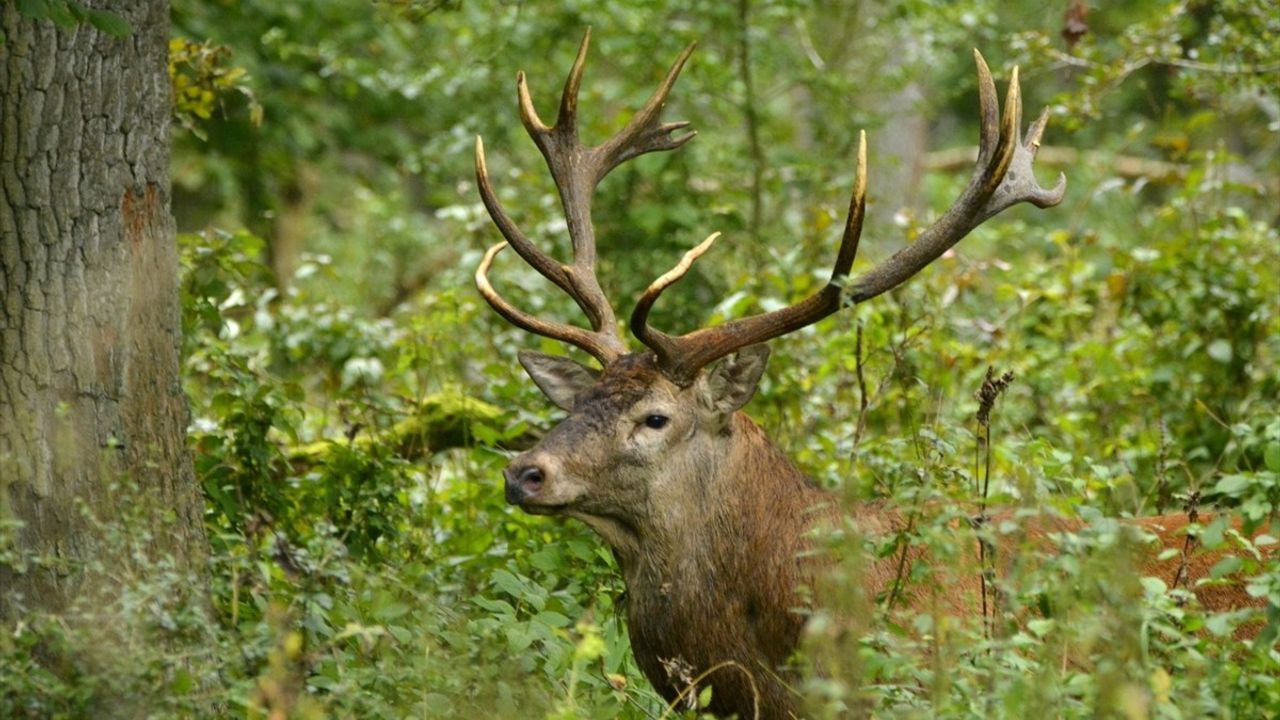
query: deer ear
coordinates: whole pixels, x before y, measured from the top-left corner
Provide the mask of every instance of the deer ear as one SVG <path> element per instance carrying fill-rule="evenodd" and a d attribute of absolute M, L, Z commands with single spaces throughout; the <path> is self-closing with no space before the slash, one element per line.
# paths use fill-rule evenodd
<path fill-rule="evenodd" d="M 519 361 L 534 382 L 555 405 L 567 411 L 571 411 L 575 400 L 580 394 L 596 383 L 598 372 L 566 357 L 549 355 L 534 351 L 522 350 L 517 353 Z"/>
<path fill-rule="evenodd" d="M 705 384 L 706 399 L 710 407 L 719 415 L 728 416 L 746 404 L 754 395 L 765 368 L 769 354 L 769 348 L 762 343 L 746 347 L 727 357 L 707 373 Z"/>

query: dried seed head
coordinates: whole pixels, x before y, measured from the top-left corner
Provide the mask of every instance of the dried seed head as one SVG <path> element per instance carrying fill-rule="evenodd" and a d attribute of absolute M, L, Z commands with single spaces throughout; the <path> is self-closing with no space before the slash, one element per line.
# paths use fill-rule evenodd
<path fill-rule="evenodd" d="M 990 413 L 996 400 L 1012 382 L 1015 375 L 1010 371 L 996 377 L 993 366 L 989 366 L 984 381 L 975 396 L 979 403 L 979 407 L 976 416 L 980 425 L 984 427 L 988 426 L 990 421 Z"/>

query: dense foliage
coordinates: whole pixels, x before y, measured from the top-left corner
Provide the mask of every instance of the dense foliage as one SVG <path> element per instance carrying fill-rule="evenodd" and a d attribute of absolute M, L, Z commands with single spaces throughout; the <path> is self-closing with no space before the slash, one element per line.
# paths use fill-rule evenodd
<path fill-rule="evenodd" d="M 499 471 L 508 455 L 556 419 L 513 360 L 520 347 L 562 352 L 493 318 L 470 285 L 480 251 L 496 240 L 470 179 L 472 139 L 483 133 L 504 202 L 538 241 L 566 253 L 558 202 L 514 109 L 514 74 L 526 69 L 539 107 L 550 108 L 584 26 L 595 28 L 582 99 L 584 134 L 598 139 L 620 126 L 687 41 L 701 43 L 666 115 L 694 120 L 701 135 L 684 150 L 634 162 L 604 184 L 595 209 L 605 291 L 621 305 L 712 229 L 728 237 L 655 313 L 661 326 L 689 328 L 791 301 L 824 282 L 849 187 L 857 128 L 868 127 L 872 154 L 871 219 L 857 271 L 910 239 L 954 199 L 968 172 L 948 151 L 976 138 L 976 91 L 968 48 L 980 47 L 1000 77 L 1021 62 L 1028 114 L 1048 103 L 1053 113 L 1039 172 L 1069 174 L 1068 199 L 1056 210 L 1016 209 L 985 226 L 905 288 L 778 342 L 761 393 L 747 409 L 815 480 L 852 500 L 883 499 L 912 518 L 902 534 L 841 541 L 886 556 L 912 544 L 931 552 L 902 582 L 929 584 L 930 567 L 976 550 L 980 533 L 1019 534 L 1019 519 L 1043 511 L 1089 522 L 1061 542 L 1068 551 L 1010 574 L 992 622 L 902 613 L 892 597 L 861 607 L 853 590 L 813 621 L 803 661 L 815 668 L 801 687 L 814 717 L 1261 717 L 1280 711 L 1280 567 L 1258 560 L 1280 534 L 1280 185 L 1280 22 L 1268 1 L 1114 3 L 1082 14 L 1083 3 L 822 3 L 794 0 L 723 3 L 458 3 L 415 0 L 309 0 L 291 3 L 174 0 L 175 212 L 182 227 L 185 351 L 194 461 L 205 492 L 212 593 L 203 604 L 148 549 L 129 518 L 100 518 L 109 541 L 133 548 L 147 580 L 60 617 L 36 615 L 0 636 L 0 717 L 84 717 L 108 700 L 153 717 L 671 717 L 630 659 L 621 612 L 625 596 L 610 553 L 583 527 L 518 514 L 503 505 Z M 1218 514 L 1187 547 L 1230 550 L 1205 583 L 1239 571 L 1265 609 L 1213 615 L 1196 608 L 1184 583 L 1131 573 L 1135 537 L 1115 519 L 1187 509 L 1241 516 L 1243 534 Z M 573 319 L 577 308 L 508 257 L 494 279 L 530 311 Z M 877 158 L 877 138 L 892 136 L 905 115 L 928 117 L 927 145 Z M 973 396 L 992 366 L 1015 376 L 992 413 L 988 445 Z M 967 521 L 979 505 L 1009 509 L 1014 520 L 972 531 Z M 835 589 L 858 586 L 856 562 L 830 579 Z M 1232 637 L 1243 622 L 1262 628 L 1255 642 Z M 902 167 L 914 161 L 932 169 L 919 184 Z M 136 569 L 86 568 L 130 578 Z"/>

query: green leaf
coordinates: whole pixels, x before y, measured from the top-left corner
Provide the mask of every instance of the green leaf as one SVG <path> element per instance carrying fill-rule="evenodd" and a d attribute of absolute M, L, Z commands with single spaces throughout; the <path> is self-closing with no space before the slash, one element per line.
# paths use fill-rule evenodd
<path fill-rule="evenodd" d="M 505 569 L 498 569 L 493 572 L 492 578 L 494 585 L 501 591 L 518 600 L 522 599 L 525 595 L 523 583 L 512 573 Z"/>
<path fill-rule="evenodd" d="M 414 642 L 416 635 L 412 631 L 402 626 L 394 625 L 390 625 L 386 627 L 389 634 L 398 642 L 407 644 Z"/>
<path fill-rule="evenodd" d="M 1144 589 L 1146 595 L 1151 596 L 1163 595 L 1167 590 L 1167 586 L 1165 582 L 1159 578 L 1147 576 L 1140 578 L 1140 582 Z"/>
<path fill-rule="evenodd" d="M 176 673 L 170 685 L 170 692 L 180 696 L 190 692 L 195 686 L 194 680 L 190 672 L 181 668 Z"/>
<path fill-rule="evenodd" d="M 76 27 L 81 21 L 81 17 L 72 6 L 67 3 L 67 0 L 52 0 L 49 4 L 49 18 L 58 27 L 63 28 Z"/>
<path fill-rule="evenodd" d="M 1227 526 L 1227 516 L 1220 514 L 1211 521 L 1205 528 L 1200 537 L 1200 542 L 1203 547 L 1211 549 L 1217 547 L 1222 543 Z"/>
<path fill-rule="evenodd" d="M 75 22 L 81 23 L 86 21 L 88 9 L 84 7 L 82 3 L 77 0 L 60 0 L 66 4 L 67 11 L 74 17 Z"/>
<path fill-rule="evenodd" d="M 549 546 L 536 552 L 529 556 L 529 564 L 536 569 L 546 572 L 551 572 L 562 569 L 562 560 L 561 556 L 553 546 Z"/>
<path fill-rule="evenodd" d="M 408 613 L 410 609 L 406 604 L 394 601 L 391 601 L 376 608 L 373 615 L 376 619 L 384 621 L 394 620 Z"/>
<path fill-rule="evenodd" d="M 514 652 L 519 652 L 529 647 L 533 642 L 536 639 L 527 624 L 514 625 L 507 629 L 506 637 L 508 649 Z"/>
<path fill-rule="evenodd" d="M 55 25 L 61 28 L 68 28 L 73 27 L 78 23 L 78 19 L 67 4 L 65 0 L 54 0 L 48 3 L 48 17 Z"/>
<path fill-rule="evenodd" d="M 432 692 L 425 695 L 422 701 L 422 707 L 427 710 L 426 716 L 431 717 L 442 717 L 450 715 L 453 708 L 453 702 L 448 696 L 441 693 Z"/>
<path fill-rule="evenodd" d="M 709 685 L 700 690 L 698 697 L 698 707 L 705 708 L 709 706 L 712 698 L 712 687 Z"/>
<path fill-rule="evenodd" d="M 563 628 L 568 626 L 572 623 L 569 618 L 560 613 L 552 611 L 544 611 L 538 613 L 533 620 L 553 628 Z"/>
<path fill-rule="evenodd" d="M 472 602 L 491 613 L 507 616 L 515 616 L 515 610 L 507 601 L 485 598 L 481 596 L 472 597 Z"/>
<path fill-rule="evenodd" d="M 1035 619 L 1027 621 L 1027 627 L 1035 636 L 1043 638 L 1046 635 L 1053 629 L 1056 623 L 1053 619 Z"/>
<path fill-rule="evenodd" d="M 1215 486 L 1215 492 L 1227 495 L 1236 496 L 1252 484 L 1252 478 L 1246 475 L 1229 475 L 1222 478 Z"/>
<path fill-rule="evenodd" d="M 1239 558 L 1235 556 L 1229 556 L 1222 559 L 1211 568 L 1209 572 L 1210 577 L 1214 579 L 1219 579 L 1235 573 L 1239 571 L 1243 565 L 1243 561 Z"/>
<path fill-rule="evenodd" d="M 1206 628 L 1213 634 L 1217 636 L 1224 636 L 1228 634 L 1232 631 L 1231 616 L 1226 613 L 1220 613 L 1209 616 L 1205 623 Z"/>
<path fill-rule="evenodd" d="M 91 9 L 87 13 L 89 23 L 102 32 L 112 36 L 120 38 L 129 36 L 132 32 L 130 24 L 120 16 L 113 12 Z"/>
<path fill-rule="evenodd" d="M 331 678 L 320 675 L 316 675 L 307 679 L 307 683 L 309 687 L 316 688 L 322 690 L 332 690 L 338 686 L 338 682 Z"/>
<path fill-rule="evenodd" d="M 49 15 L 49 8 L 47 0 L 17 0 L 17 8 L 19 13 L 25 17 L 32 19 L 46 19 Z"/>
<path fill-rule="evenodd" d="M 1273 472 L 1280 473 L 1280 442 L 1271 442 L 1266 447 L 1264 453 L 1264 461 L 1267 469 Z"/>
<path fill-rule="evenodd" d="M 1233 353 L 1231 344 L 1228 340 L 1219 338 L 1210 343 L 1207 349 L 1207 354 L 1213 359 L 1222 363 L 1230 363 L 1233 357 Z"/>

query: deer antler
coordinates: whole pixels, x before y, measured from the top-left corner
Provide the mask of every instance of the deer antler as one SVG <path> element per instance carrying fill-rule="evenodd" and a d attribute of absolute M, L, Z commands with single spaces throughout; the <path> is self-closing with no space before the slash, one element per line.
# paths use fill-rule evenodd
<path fill-rule="evenodd" d="M 490 248 L 476 271 L 476 284 L 483 296 L 498 313 L 517 326 L 537 334 L 571 343 L 606 364 L 628 351 L 619 333 L 614 313 L 595 275 L 596 251 L 591 206 L 596 186 L 609 172 L 627 160 L 649 152 L 676 149 L 694 137 L 697 133 L 674 134 L 689 125 L 688 121 L 660 123 L 660 117 L 666 98 L 694 47 L 691 43 L 677 58 L 664 79 L 645 104 L 616 135 L 596 147 L 586 147 L 579 141 L 577 123 L 578 93 L 590 38 L 588 29 L 565 84 L 555 126 L 547 127 L 536 114 L 523 71 L 517 77 L 520 116 L 525 128 L 542 153 L 559 192 L 573 249 L 573 265 L 562 265 L 533 245 L 505 212 L 492 187 L 487 170 L 482 141 L 476 137 L 476 176 L 484 206 L 506 240 Z M 528 264 L 571 296 L 588 317 L 593 331 L 567 324 L 540 320 L 520 311 L 496 293 L 486 277 L 495 255 L 509 244 Z"/>
<path fill-rule="evenodd" d="M 981 129 L 979 155 L 973 177 L 954 205 L 915 241 L 851 282 L 846 279 L 856 255 L 865 209 L 866 167 L 865 133 L 860 134 L 857 177 L 841 244 L 829 284 L 804 300 L 776 311 L 735 320 L 675 337 L 652 328 L 647 321 L 650 308 L 665 289 L 679 280 L 714 241 L 714 235 L 687 253 L 677 266 L 653 282 L 641 297 L 631 317 L 630 326 L 637 338 L 654 352 L 665 375 L 679 384 L 690 384 L 702 367 L 746 346 L 770 340 L 819 321 L 847 304 L 857 304 L 897 287 L 946 252 L 979 224 L 1014 204 L 1025 201 L 1042 208 L 1058 205 L 1065 193 L 1065 176 L 1061 175 L 1052 190 L 1040 187 L 1033 176 L 1032 166 L 1048 117 L 1047 108 L 1031 126 L 1025 142 L 1021 136 L 1021 101 L 1017 67 L 1012 72 L 1005 101 L 1004 116 L 1000 118 L 994 81 L 982 55 L 974 50 L 979 82 Z"/>

